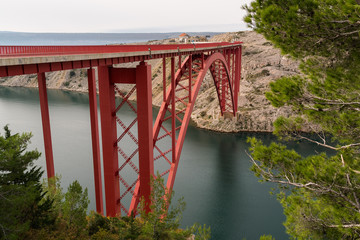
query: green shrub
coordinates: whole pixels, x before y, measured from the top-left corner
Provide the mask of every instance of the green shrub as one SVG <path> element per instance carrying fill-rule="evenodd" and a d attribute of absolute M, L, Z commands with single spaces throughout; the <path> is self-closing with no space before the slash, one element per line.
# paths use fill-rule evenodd
<path fill-rule="evenodd" d="M 70 83 L 70 81 L 66 81 L 62 84 L 66 87 L 69 87 Z"/>
<path fill-rule="evenodd" d="M 110 220 L 107 218 L 93 211 L 92 211 L 89 216 L 88 219 L 88 232 L 90 236 L 95 234 L 99 231 L 102 230 L 102 231 L 106 230 L 109 231 L 110 229 Z"/>
<path fill-rule="evenodd" d="M 73 70 L 72 69 L 69 73 L 70 78 L 75 77 L 76 76 L 76 72 Z"/>

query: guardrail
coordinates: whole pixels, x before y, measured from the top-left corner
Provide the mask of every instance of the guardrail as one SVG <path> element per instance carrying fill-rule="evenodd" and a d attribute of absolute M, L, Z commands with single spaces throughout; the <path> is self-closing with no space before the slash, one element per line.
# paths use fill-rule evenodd
<path fill-rule="evenodd" d="M 114 53 L 123 52 L 137 52 L 146 51 L 177 50 L 181 50 L 201 48 L 213 48 L 230 46 L 234 45 L 241 44 L 241 42 L 232 43 L 222 42 L 216 43 L 207 43 L 179 44 L 157 45 L 108 45 L 86 46 L 0 46 L 0 57 L 42 56 L 43 55 L 65 55 L 88 54 Z"/>

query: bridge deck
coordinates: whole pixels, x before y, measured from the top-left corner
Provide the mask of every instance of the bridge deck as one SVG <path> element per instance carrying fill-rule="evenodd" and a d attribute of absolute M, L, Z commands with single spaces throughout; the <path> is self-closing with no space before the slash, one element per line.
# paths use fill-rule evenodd
<path fill-rule="evenodd" d="M 230 43 L 223 42 L 219 43 L 183 44 L 157 45 L 119 45 L 97 46 L 0 46 L 0 77 L 53 71 L 109 65 L 128 62 L 140 61 L 158 58 L 192 54 L 197 54 L 205 52 L 224 50 L 236 46 L 240 46 L 242 42 Z"/>

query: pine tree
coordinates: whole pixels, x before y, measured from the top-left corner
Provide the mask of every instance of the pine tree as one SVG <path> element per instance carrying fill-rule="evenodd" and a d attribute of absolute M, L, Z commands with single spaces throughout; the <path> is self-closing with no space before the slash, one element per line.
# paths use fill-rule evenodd
<path fill-rule="evenodd" d="M 262 34 L 284 53 L 301 61 L 301 75 L 281 78 L 270 84 L 271 91 L 266 94 L 267 99 L 276 107 L 287 105 L 291 106 L 296 114 L 288 118 L 280 117 L 274 124 L 275 132 L 281 139 L 309 141 L 334 151 L 330 156 L 322 153 L 304 158 L 297 153 L 280 144 L 273 143 L 269 146 L 264 146 L 259 140 L 251 139 L 251 157 L 254 164 L 252 170 L 263 180 L 279 183 L 280 190 L 279 199 L 284 207 L 284 212 L 287 217 L 285 224 L 288 233 L 295 238 L 304 239 L 352 239 L 360 237 L 360 66 L 360 4 L 354 0 L 292 0 L 288 1 L 274 0 L 257 0 L 244 7 L 248 13 L 245 20 L 254 30 Z M 312 135 L 302 133 L 304 129 L 312 131 Z"/>
<path fill-rule="evenodd" d="M 182 197 L 175 206 L 171 204 L 174 193 L 170 193 L 166 187 L 163 180 L 159 174 L 155 177 L 151 179 L 151 186 L 152 188 L 150 212 L 147 211 L 147 207 L 143 198 L 142 200 L 139 209 L 140 216 L 145 222 L 142 228 L 143 234 L 151 239 L 171 239 L 171 233 L 176 231 L 179 228 L 182 217 L 182 213 L 184 210 L 186 205 Z"/>
<path fill-rule="evenodd" d="M 63 202 L 62 217 L 66 222 L 69 227 L 76 230 L 78 237 L 86 228 L 87 222 L 86 218 L 87 214 L 87 209 L 90 202 L 88 198 L 88 192 L 87 188 L 83 189 L 77 180 L 70 184 L 64 196 L 66 200 Z"/>
<path fill-rule="evenodd" d="M 31 228 L 39 228 L 44 224 L 50 224 L 53 220 L 48 214 L 52 205 L 51 201 L 44 199 L 44 194 L 41 187 L 40 180 L 43 173 L 40 168 L 34 165 L 34 161 L 40 157 L 40 153 L 36 150 L 30 151 L 26 151 L 29 141 L 30 143 L 31 133 L 16 134 L 12 135 L 8 127 L 4 126 L 5 135 L 0 137 L 0 239 L 17 239 L 23 237 L 26 232 Z"/>

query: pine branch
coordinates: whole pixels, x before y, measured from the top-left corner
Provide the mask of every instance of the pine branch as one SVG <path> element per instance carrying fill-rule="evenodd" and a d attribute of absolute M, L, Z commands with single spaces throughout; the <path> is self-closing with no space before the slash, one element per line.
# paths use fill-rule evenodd
<path fill-rule="evenodd" d="M 342 225 L 326 225 L 326 227 L 333 228 L 360 228 L 360 224 L 346 224 Z M 360 1 L 360 0 L 357 0 L 359 1 Z"/>
<path fill-rule="evenodd" d="M 309 182 L 303 183 L 292 181 L 285 177 L 287 181 L 283 180 L 279 177 L 274 176 L 271 172 L 267 171 L 265 171 L 262 167 L 258 165 L 256 161 L 250 154 L 246 152 L 246 153 L 250 158 L 252 162 L 260 172 L 260 175 L 267 181 L 280 184 L 285 185 L 293 186 L 299 188 L 303 188 L 317 194 L 324 194 L 328 193 L 340 198 L 351 205 L 356 212 L 360 212 L 360 206 L 345 195 L 342 191 L 338 191 L 334 190 L 334 188 L 328 186 L 313 182 Z M 352 187 L 351 190 L 353 190 Z"/>
<path fill-rule="evenodd" d="M 360 208 L 360 206 L 359 201 L 357 197 L 357 194 L 353 191 L 352 193 L 358 207 L 359 210 Z M 346 179 L 348 184 L 352 189 L 352 182 L 351 184 L 349 173 L 346 173 Z M 341 157 L 342 166 L 345 167 L 345 162 L 342 154 L 340 155 Z"/>
<path fill-rule="evenodd" d="M 339 150 L 345 149 L 357 146 L 360 146 L 360 143 L 356 143 L 340 146 L 342 147 L 334 147 L 325 143 L 322 143 L 299 134 L 296 134 L 296 137 L 298 137 L 304 140 L 306 140 L 308 141 L 324 147 L 334 150 L 338 151 Z"/>
<path fill-rule="evenodd" d="M 302 101 L 311 104 L 315 104 L 326 105 L 345 106 L 351 106 L 356 105 L 360 106 L 360 102 L 356 101 L 352 101 L 346 102 L 344 100 L 338 99 L 334 100 L 323 98 L 316 96 L 313 95 L 309 93 L 305 93 L 304 92 Z M 305 107 L 309 108 L 307 109 L 310 110 L 319 110 L 315 108 L 314 108 L 309 105 Z M 337 109 L 322 109 L 322 111 L 326 111 L 335 110 Z M 358 108 L 352 108 L 353 110 L 360 111 Z"/>
<path fill-rule="evenodd" d="M 6 235 L 7 237 L 6 232 L 4 226 L 1 224 L 0 223 L 0 227 L 3 233 L 4 238 L 6 239 Z"/>

